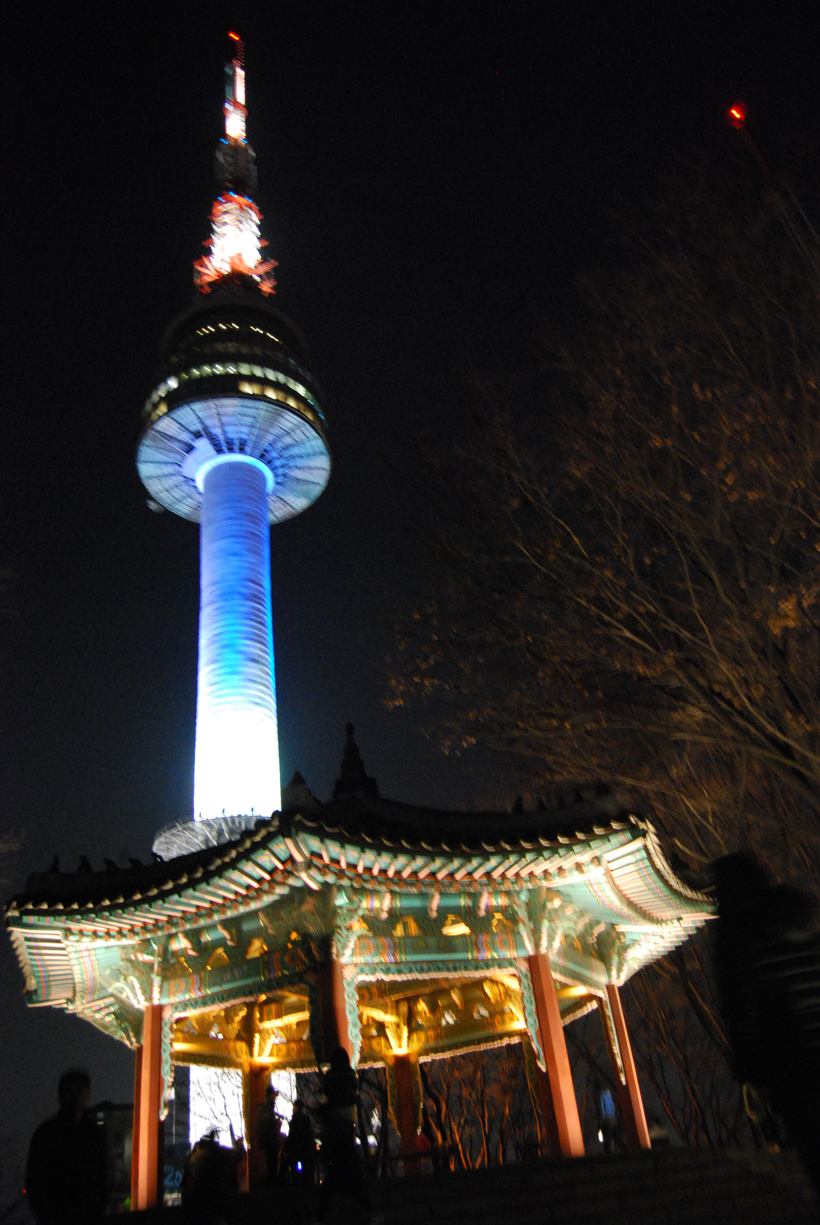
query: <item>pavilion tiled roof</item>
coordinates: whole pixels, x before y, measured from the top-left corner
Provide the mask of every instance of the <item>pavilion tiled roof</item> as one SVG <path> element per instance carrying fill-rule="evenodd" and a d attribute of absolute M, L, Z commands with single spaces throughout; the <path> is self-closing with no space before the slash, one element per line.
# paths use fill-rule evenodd
<path fill-rule="evenodd" d="M 225 968 L 231 984 L 214 986 L 222 971 L 207 974 L 210 992 L 257 993 L 266 987 L 239 934 L 257 922 L 268 928 L 279 914 L 313 914 L 326 938 L 342 923 L 344 953 L 364 976 L 394 972 L 433 973 L 441 959 L 479 974 L 485 957 L 523 957 L 541 930 L 551 932 L 550 956 L 556 980 L 600 992 L 607 981 L 623 982 L 639 968 L 680 944 L 711 916 L 711 901 L 672 871 L 652 826 L 615 795 L 579 796 L 548 811 L 450 812 L 408 805 L 380 797 L 375 787 L 345 786 L 327 803 L 319 803 L 299 777 L 283 794 L 283 810 L 230 840 L 165 860 L 95 871 L 83 860 L 83 871 L 35 873 L 6 907 L 6 922 L 24 977 L 29 1003 L 70 1007 L 121 1039 L 132 1041 L 131 1015 L 110 984 L 127 966 L 194 940 L 197 948 L 214 946 L 229 935 L 243 947 L 236 965 Z M 380 952 L 401 915 L 441 927 L 435 950 L 408 952 L 413 941 L 404 941 L 407 966 L 394 965 L 398 952 Z M 469 950 L 460 952 L 444 928 L 451 915 L 469 916 Z M 200 972 L 173 987 L 200 1001 Z M 482 935 L 488 914 L 503 926 Z"/>
<path fill-rule="evenodd" d="M 482 880 L 502 886 L 517 878 L 561 874 L 593 855 L 595 848 L 619 832 L 626 843 L 652 830 L 613 795 L 578 800 L 550 811 L 516 812 L 451 812 L 422 808 L 368 795 L 346 794 L 322 805 L 303 787 L 302 803 L 283 802 L 284 809 L 232 841 L 175 858 L 117 870 L 41 873 L 30 876 L 25 889 L 7 905 L 7 914 L 95 911 L 104 924 L 106 915 L 125 919 L 125 912 L 138 909 L 148 922 L 173 922 L 180 916 L 171 899 L 189 900 L 193 907 L 220 905 L 279 882 L 286 887 L 320 887 L 323 882 L 353 876 L 358 885 L 371 888 L 380 874 L 383 883 L 395 877 L 397 886 L 427 879 L 428 885 L 467 887 Z M 660 874 L 677 897 L 701 903 L 706 900 L 674 875 L 660 855 Z"/>

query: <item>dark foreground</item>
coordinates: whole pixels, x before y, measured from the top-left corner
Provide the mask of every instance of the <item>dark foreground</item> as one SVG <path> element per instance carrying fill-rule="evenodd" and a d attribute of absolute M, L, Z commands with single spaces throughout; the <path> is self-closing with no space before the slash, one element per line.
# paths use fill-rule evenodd
<path fill-rule="evenodd" d="M 374 1200 L 387 1225 L 447 1225 L 464 1221 L 465 1225 L 670 1225 L 812 1225 L 818 1220 L 817 1206 L 794 1154 L 749 1153 L 710 1149 L 664 1149 L 637 1154 L 541 1162 L 465 1173 L 379 1180 L 370 1184 Z M 263 1193 L 241 1197 L 234 1225 L 310 1225 L 313 1219 L 313 1198 L 300 1189 L 286 1188 L 271 1197 Z M 183 1222 L 181 1210 L 173 1209 L 110 1218 L 124 1223 Z M 328 1214 L 328 1225 L 362 1225 L 361 1212 L 339 1199 Z"/>

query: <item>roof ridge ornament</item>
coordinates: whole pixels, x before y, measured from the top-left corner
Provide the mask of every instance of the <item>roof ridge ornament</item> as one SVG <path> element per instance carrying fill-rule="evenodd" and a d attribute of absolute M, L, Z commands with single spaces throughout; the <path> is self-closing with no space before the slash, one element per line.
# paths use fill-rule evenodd
<path fill-rule="evenodd" d="M 292 812 L 298 809 L 316 813 L 322 806 L 310 790 L 301 772 L 296 771 L 288 785 L 282 791 L 282 813 Z M 280 830 L 283 825 L 280 821 Z"/>
<path fill-rule="evenodd" d="M 352 723 L 347 723 L 346 728 L 346 736 L 339 776 L 336 781 L 333 793 L 333 799 L 348 795 L 361 795 L 379 798 L 379 789 L 375 778 L 368 776 L 361 754 L 355 739 L 355 731 Z"/>

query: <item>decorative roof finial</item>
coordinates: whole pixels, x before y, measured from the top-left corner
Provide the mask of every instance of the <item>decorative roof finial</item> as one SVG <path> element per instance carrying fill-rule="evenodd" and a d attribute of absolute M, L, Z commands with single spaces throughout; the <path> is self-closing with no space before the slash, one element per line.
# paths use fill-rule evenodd
<path fill-rule="evenodd" d="M 333 794 L 334 798 L 345 795 L 354 794 L 378 797 L 379 791 L 375 778 L 367 776 L 365 766 L 355 739 L 354 726 L 349 723 L 346 727 L 346 737 L 339 777 L 336 781 Z"/>

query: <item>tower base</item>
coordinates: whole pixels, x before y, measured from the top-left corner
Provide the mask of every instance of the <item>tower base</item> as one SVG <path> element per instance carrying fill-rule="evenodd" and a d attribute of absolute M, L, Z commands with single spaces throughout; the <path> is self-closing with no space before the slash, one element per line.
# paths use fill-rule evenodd
<path fill-rule="evenodd" d="M 221 817 L 198 820 L 189 820 L 171 823 L 161 828 L 155 837 L 151 849 L 165 861 L 210 847 L 224 844 L 234 840 L 247 830 L 251 830 L 262 818 L 253 815 Z"/>

